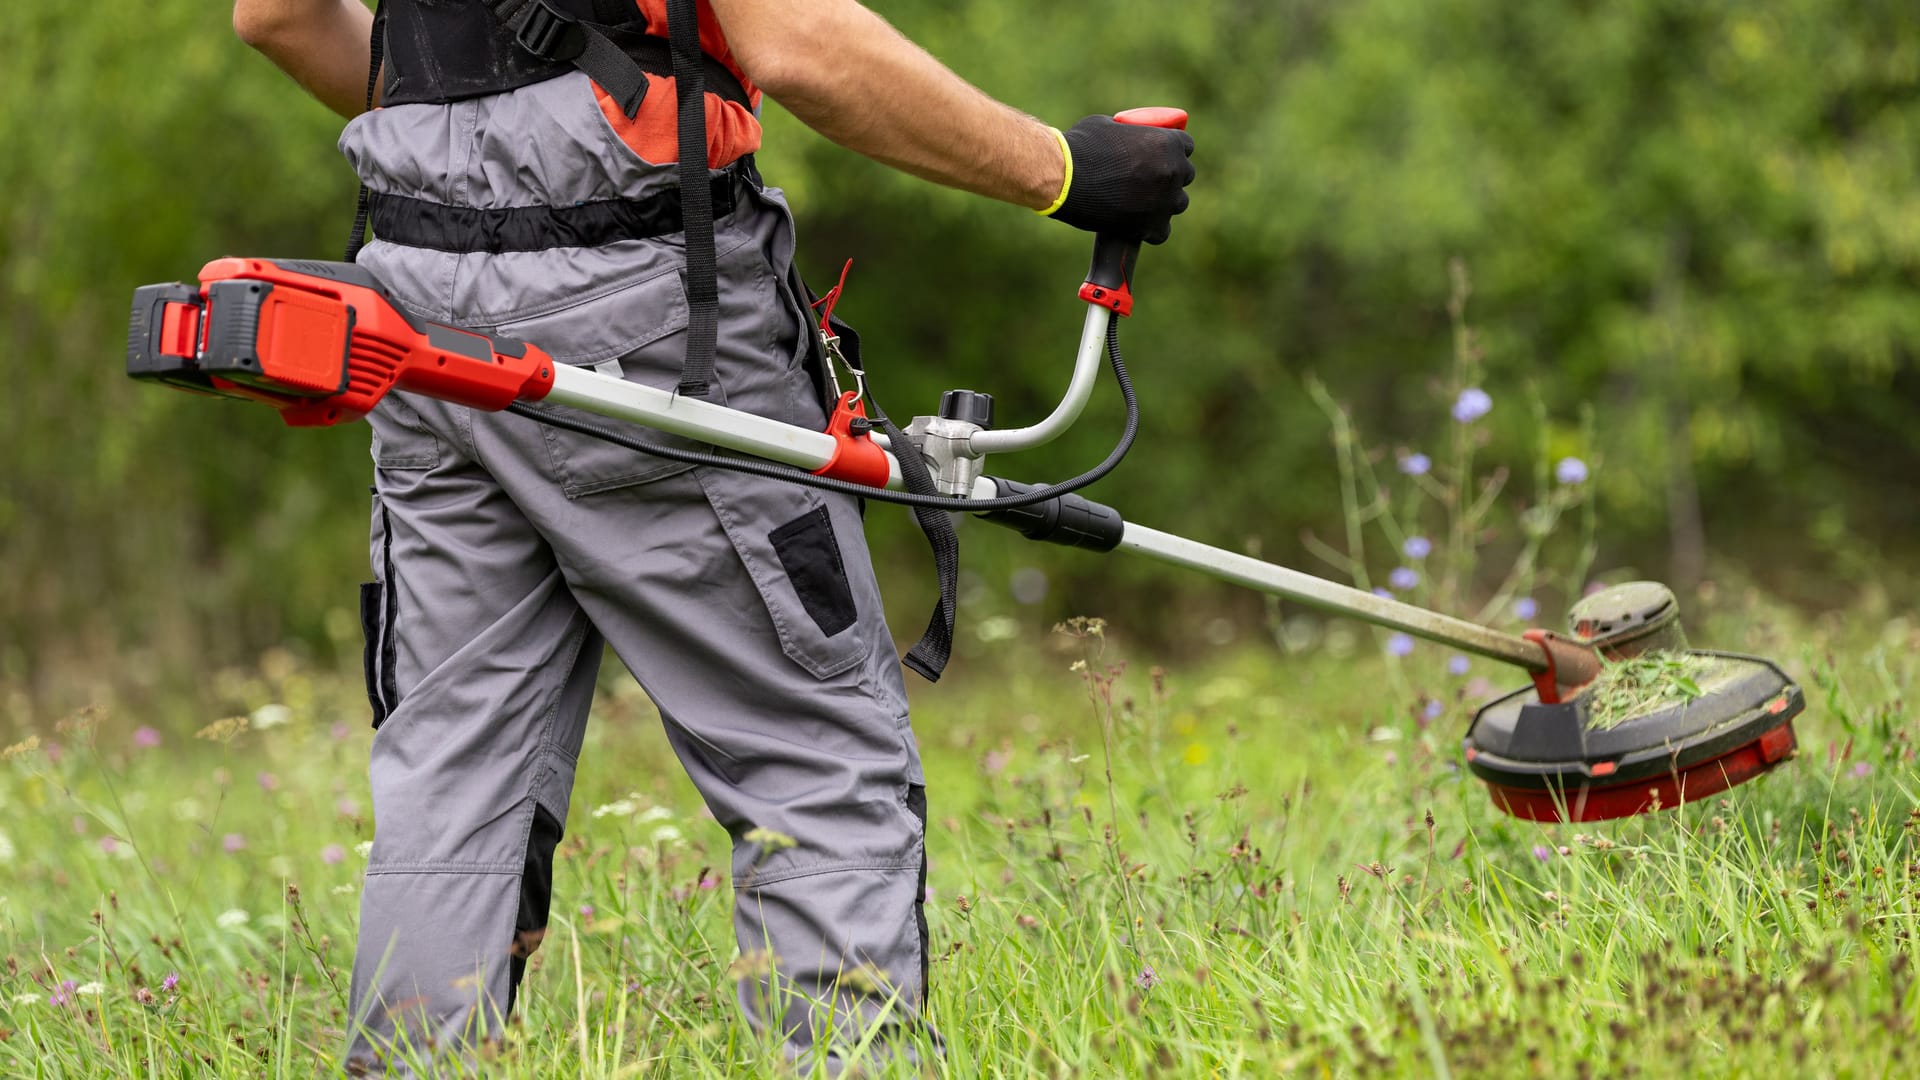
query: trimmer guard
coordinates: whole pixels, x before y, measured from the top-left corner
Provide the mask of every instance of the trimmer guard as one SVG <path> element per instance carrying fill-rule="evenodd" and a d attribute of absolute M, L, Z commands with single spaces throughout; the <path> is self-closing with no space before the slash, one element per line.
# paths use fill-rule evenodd
<path fill-rule="evenodd" d="M 1792 756 L 1796 743 L 1790 720 L 1804 708 L 1803 693 L 1778 666 L 1762 658 L 1696 650 L 1691 655 L 1712 660 L 1715 666 L 1698 680 L 1703 695 L 1693 700 L 1654 709 L 1605 729 L 1590 728 L 1590 692 L 1560 704 L 1542 704 L 1534 687 L 1517 691 L 1480 708 L 1465 740 L 1465 757 L 1471 771 L 1488 785 L 1496 805 L 1510 814 L 1536 821 L 1587 821 L 1623 817 L 1698 800 L 1744 782 Z"/>

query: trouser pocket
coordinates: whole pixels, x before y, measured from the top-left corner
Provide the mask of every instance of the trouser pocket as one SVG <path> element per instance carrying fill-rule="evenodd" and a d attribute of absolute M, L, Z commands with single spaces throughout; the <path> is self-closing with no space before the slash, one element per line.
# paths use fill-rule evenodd
<path fill-rule="evenodd" d="M 363 654 L 363 667 L 364 679 L 372 716 L 372 727 L 377 730 L 386 719 L 387 709 L 381 681 L 381 665 L 384 588 L 379 581 L 365 582 L 360 587 L 360 621 L 364 639 Z"/>

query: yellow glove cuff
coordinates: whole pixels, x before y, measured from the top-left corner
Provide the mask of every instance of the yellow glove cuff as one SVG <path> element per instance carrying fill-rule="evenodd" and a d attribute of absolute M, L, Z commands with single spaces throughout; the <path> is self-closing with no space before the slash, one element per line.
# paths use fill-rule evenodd
<path fill-rule="evenodd" d="M 1073 162 L 1070 149 L 1064 135 L 1059 129 L 1050 127 L 1049 129 L 1059 144 L 1064 159 L 1064 179 L 1058 195 L 1047 207 L 1035 211 L 1042 216 L 1051 216 L 1061 208 L 1067 200 L 1073 178 Z"/>

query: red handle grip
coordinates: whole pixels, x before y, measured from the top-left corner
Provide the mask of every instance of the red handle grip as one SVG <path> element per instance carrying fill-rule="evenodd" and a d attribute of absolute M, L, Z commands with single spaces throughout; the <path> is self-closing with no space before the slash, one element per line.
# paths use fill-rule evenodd
<path fill-rule="evenodd" d="M 1134 126 L 1145 126 L 1179 130 L 1186 130 L 1189 114 L 1183 109 L 1167 107 L 1143 107 L 1123 111 L 1114 115 L 1114 120 L 1119 123 Z"/>

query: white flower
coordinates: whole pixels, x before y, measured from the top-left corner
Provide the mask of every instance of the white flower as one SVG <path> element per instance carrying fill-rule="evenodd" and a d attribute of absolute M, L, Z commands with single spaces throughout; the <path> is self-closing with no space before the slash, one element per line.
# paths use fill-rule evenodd
<path fill-rule="evenodd" d="M 12 1000 L 15 1005 L 33 1005 L 41 1003 L 43 999 L 41 995 L 29 993 L 16 995 Z"/>
<path fill-rule="evenodd" d="M 261 730 L 286 724 L 292 719 L 293 711 L 284 704 L 272 703 L 257 708 L 250 716 L 250 724 L 254 729 Z"/>
<path fill-rule="evenodd" d="M 334 887 L 330 890 L 333 895 L 350 895 L 356 891 L 356 887 L 352 884 L 343 884 Z"/>
<path fill-rule="evenodd" d="M 0 831 L 0 864 L 10 863 L 16 855 L 16 850 L 12 842 L 4 831 Z"/>
<path fill-rule="evenodd" d="M 373 847 L 373 841 L 363 841 L 355 845 L 354 852 L 364 859 L 369 858 Z"/>
<path fill-rule="evenodd" d="M 683 842 L 683 835 L 677 827 L 670 825 L 661 825 L 651 832 L 651 842 L 657 845 L 664 844 L 675 844 Z"/>
<path fill-rule="evenodd" d="M 637 818 L 637 822 L 643 824 L 661 821 L 674 821 L 675 815 L 669 808 L 655 806 L 641 813 Z"/>
<path fill-rule="evenodd" d="M 216 926 L 225 929 L 234 929 L 245 925 L 250 921 L 250 916 L 246 911 L 239 909 L 228 909 L 216 917 Z"/>
<path fill-rule="evenodd" d="M 104 989 L 104 984 L 97 982 L 88 982 L 75 988 L 74 993 L 77 995 L 98 996 Z"/>
<path fill-rule="evenodd" d="M 172 814 L 179 821 L 186 823 L 197 821 L 203 816 L 205 811 L 203 804 L 194 798 L 189 797 L 176 801 L 172 806 Z"/>
<path fill-rule="evenodd" d="M 629 799 L 622 799 L 593 809 L 591 816 L 595 819 L 614 815 L 623 816 L 632 815 L 638 807 Z"/>

